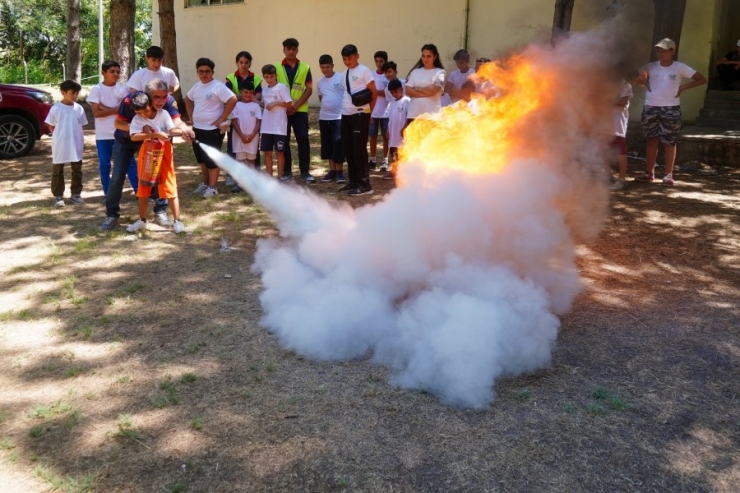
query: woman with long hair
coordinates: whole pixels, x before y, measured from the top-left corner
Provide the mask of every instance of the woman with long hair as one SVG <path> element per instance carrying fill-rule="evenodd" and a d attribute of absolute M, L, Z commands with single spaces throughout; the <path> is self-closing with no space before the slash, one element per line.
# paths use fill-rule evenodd
<path fill-rule="evenodd" d="M 438 112 L 441 107 L 441 100 L 446 80 L 446 73 L 440 59 L 437 47 L 433 44 L 425 44 L 421 50 L 421 56 L 419 60 L 410 71 L 405 84 L 406 95 L 411 98 L 409 105 L 407 119 L 412 120 L 424 114 Z"/>

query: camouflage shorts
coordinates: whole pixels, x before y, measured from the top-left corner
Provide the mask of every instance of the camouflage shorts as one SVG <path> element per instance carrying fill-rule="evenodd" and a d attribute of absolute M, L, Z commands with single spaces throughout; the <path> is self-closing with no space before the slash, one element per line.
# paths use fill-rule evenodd
<path fill-rule="evenodd" d="M 642 126 L 644 134 L 646 138 L 659 138 L 662 143 L 671 145 L 675 145 L 680 133 L 682 126 L 682 115 L 680 106 L 675 106 L 661 107 L 644 105 L 642 115 Z"/>

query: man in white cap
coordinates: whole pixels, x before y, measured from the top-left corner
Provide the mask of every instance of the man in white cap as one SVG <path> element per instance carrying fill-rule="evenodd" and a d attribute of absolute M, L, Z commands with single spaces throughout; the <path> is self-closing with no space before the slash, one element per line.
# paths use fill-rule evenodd
<path fill-rule="evenodd" d="M 657 60 L 640 67 L 637 81 L 647 88 L 642 117 L 642 127 L 647 141 L 646 158 L 646 173 L 636 179 L 640 181 L 651 182 L 655 179 L 654 171 L 659 145 L 663 143 L 665 173 L 661 184 L 670 186 L 674 184 L 673 171 L 676 155 L 676 144 L 682 125 L 682 117 L 680 105 L 680 95 L 685 90 L 705 84 L 707 81 L 706 77 L 683 63 L 674 60 L 676 45 L 673 40 L 666 38 L 655 44 Z M 692 80 L 682 85 L 684 79 Z"/>
<path fill-rule="evenodd" d="M 736 49 L 728 53 L 716 63 L 718 75 L 722 80 L 724 84 L 724 88 L 728 90 L 732 88 L 732 82 L 740 80 L 740 41 L 738 39 Z"/>

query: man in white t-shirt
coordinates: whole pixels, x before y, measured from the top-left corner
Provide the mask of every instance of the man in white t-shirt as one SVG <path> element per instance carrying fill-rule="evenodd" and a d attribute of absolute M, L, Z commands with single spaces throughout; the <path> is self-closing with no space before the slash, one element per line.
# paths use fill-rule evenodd
<path fill-rule="evenodd" d="M 369 180 L 369 173 L 367 144 L 370 115 L 375 105 L 377 97 L 373 73 L 369 68 L 359 63 L 359 54 L 356 45 L 348 44 L 343 47 L 341 51 L 343 62 L 347 68 L 344 74 L 344 88 L 341 125 L 341 135 L 343 151 L 348 167 L 348 183 L 337 191 L 346 192 L 351 196 L 356 196 L 372 194 L 373 190 Z M 370 102 L 358 107 L 353 101 L 353 96 L 366 90 L 370 92 Z"/>
<path fill-rule="evenodd" d="M 388 81 L 382 68 L 388 61 L 388 54 L 384 51 L 377 51 L 374 55 L 374 60 L 376 68 L 374 76 L 375 85 L 377 93 L 377 98 L 375 106 L 371 114 L 371 119 L 369 127 L 369 169 L 373 170 L 376 166 L 378 131 L 380 131 L 383 139 L 383 152 L 382 167 L 387 170 L 388 162 L 388 144 L 386 137 L 388 120 L 384 117 L 386 108 L 388 104 L 385 93 Z"/>
<path fill-rule="evenodd" d="M 475 84 L 469 77 L 476 73 L 474 69 L 470 67 L 470 56 L 467 50 L 461 49 L 452 57 L 458 68 L 449 75 L 445 85 L 445 94 L 449 99 L 449 104 L 453 104 L 461 100 L 470 101 L 471 93 L 475 91 Z M 443 95 L 443 107 L 445 97 Z"/>
<path fill-rule="evenodd" d="M 321 146 L 321 159 L 329 161 L 329 172 L 320 180 L 324 182 L 346 183 L 346 179 L 343 172 L 344 155 L 342 150 L 341 135 L 341 122 L 344 91 L 343 75 L 334 71 L 333 57 L 325 53 L 319 58 L 320 70 L 324 76 L 317 82 L 318 94 L 320 103 L 319 122 Z"/>
<path fill-rule="evenodd" d="M 680 95 L 684 90 L 706 84 L 707 78 L 681 62 L 673 60 L 676 48 L 675 42 L 667 37 L 655 45 L 656 53 L 658 61 L 646 64 L 638 70 L 639 76 L 637 80 L 647 88 L 645 103 L 642 114 L 643 131 L 647 140 L 646 173 L 636 179 L 639 181 L 652 182 L 654 178 L 654 169 L 658 152 L 659 143 L 663 142 L 665 173 L 662 183 L 669 186 L 675 184 L 672 174 L 676 156 L 676 144 L 682 125 L 680 102 Z M 682 84 L 683 79 L 691 79 L 690 83 Z"/>
<path fill-rule="evenodd" d="M 99 163 L 99 174 L 103 191 L 106 196 L 111 177 L 111 162 L 115 128 L 114 124 L 120 103 L 129 94 L 125 86 L 119 82 L 121 69 L 118 62 L 106 59 L 101 66 L 103 81 L 92 87 L 87 98 L 95 118 L 95 131 L 96 145 Z M 127 174 L 132 187 L 136 193 L 138 186 L 137 169 L 136 160 L 132 159 Z"/>
<path fill-rule="evenodd" d="M 225 84 L 213 78 L 215 63 L 207 58 L 201 58 L 196 61 L 196 67 L 199 80 L 188 92 L 185 99 L 187 111 L 191 118 L 196 141 L 221 150 L 225 134 L 228 130 L 225 125 L 237 102 L 236 96 Z M 211 198 L 218 194 L 216 187 L 219 175 L 219 169 L 215 162 L 209 157 L 197 142 L 193 142 L 193 148 L 197 162 L 201 165 L 202 183 L 194 190 L 205 198 Z"/>
<path fill-rule="evenodd" d="M 174 93 L 179 87 L 179 79 L 173 70 L 162 65 L 162 61 L 164 57 L 164 50 L 158 46 L 150 46 L 146 51 L 146 57 L 147 67 L 138 70 L 132 74 L 127 82 L 128 92 L 143 91 L 146 84 L 149 80 L 156 79 L 162 80 L 166 82 L 168 86 L 168 90 L 170 94 Z"/>

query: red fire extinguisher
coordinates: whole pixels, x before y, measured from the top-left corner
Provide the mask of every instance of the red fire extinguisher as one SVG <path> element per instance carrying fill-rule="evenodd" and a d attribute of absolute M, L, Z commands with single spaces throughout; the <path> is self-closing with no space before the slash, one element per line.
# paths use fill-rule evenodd
<path fill-rule="evenodd" d="M 158 183 L 160 170 L 164 153 L 164 143 L 155 139 L 145 141 L 146 151 L 145 159 L 141 176 L 139 176 L 139 182 L 145 186 L 152 187 Z"/>

